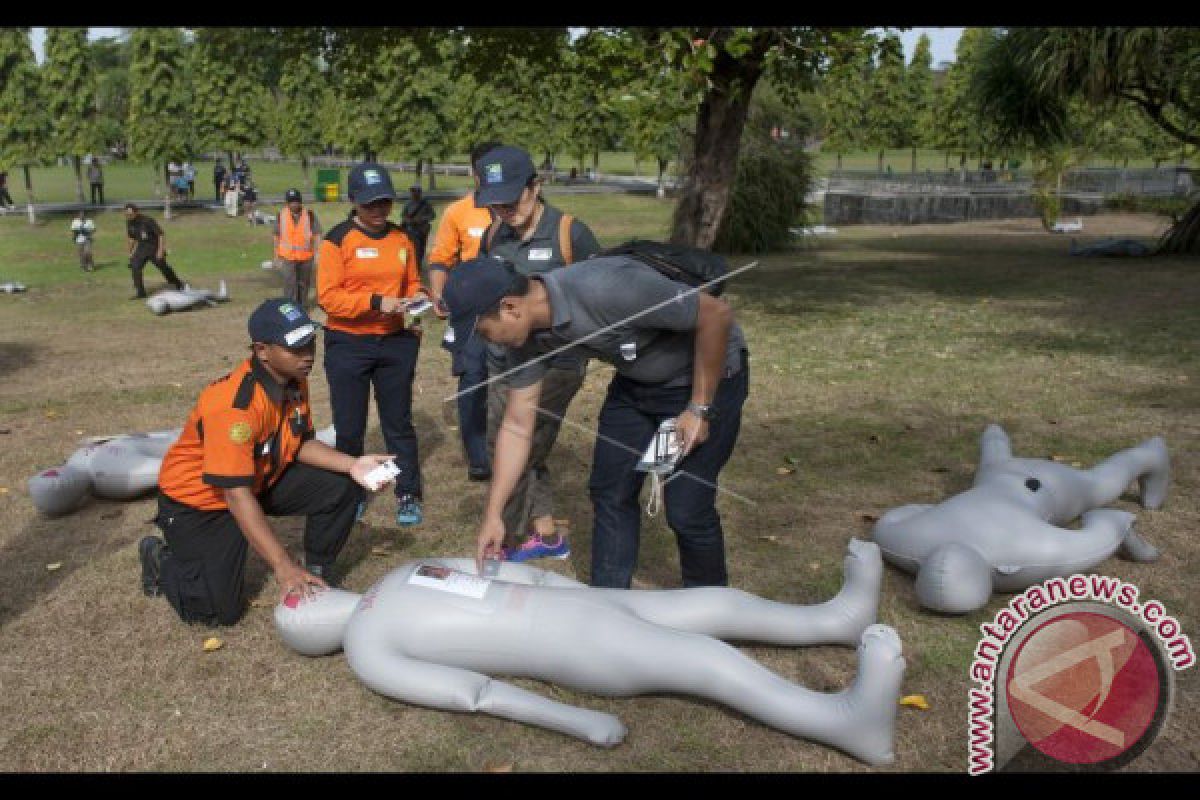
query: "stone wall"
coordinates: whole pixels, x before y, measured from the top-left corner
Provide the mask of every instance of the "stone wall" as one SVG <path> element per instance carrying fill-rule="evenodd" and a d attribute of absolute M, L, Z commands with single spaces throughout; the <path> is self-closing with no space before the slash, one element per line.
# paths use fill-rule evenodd
<path fill-rule="evenodd" d="M 824 225 L 889 224 L 894 225 L 959 222 L 982 219 L 1034 218 L 1039 216 L 1030 193 L 872 193 L 829 190 L 824 195 Z M 1104 203 L 1101 197 L 1081 195 L 1063 195 L 1061 212 L 1064 217 L 1090 215 L 1098 212 Z"/>

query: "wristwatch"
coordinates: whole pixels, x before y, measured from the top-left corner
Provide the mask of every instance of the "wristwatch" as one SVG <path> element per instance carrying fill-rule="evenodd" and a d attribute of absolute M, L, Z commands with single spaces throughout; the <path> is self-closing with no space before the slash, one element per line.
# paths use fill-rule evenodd
<path fill-rule="evenodd" d="M 713 405 L 705 405 L 692 402 L 687 405 L 686 410 L 692 413 L 696 416 L 707 421 L 712 421 L 716 419 L 719 414 Z"/>

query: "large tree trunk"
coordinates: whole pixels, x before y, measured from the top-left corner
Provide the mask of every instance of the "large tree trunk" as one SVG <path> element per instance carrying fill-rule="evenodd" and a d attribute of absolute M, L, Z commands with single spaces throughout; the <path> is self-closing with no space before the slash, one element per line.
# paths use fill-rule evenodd
<path fill-rule="evenodd" d="M 83 187 L 81 160 L 80 156 L 76 155 L 72 158 L 76 182 L 77 194 L 77 199 L 80 204 L 85 203 L 85 197 Z"/>
<path fill-rule="evenodd" d="M 697 112 L 693 151 L 673 217 L 671 242 L 706 249 L 711 248 L 723 219 L 735 180 L 740 143 L 754 87 L 762 74 L 765 55 L 770 45 L 769 35 L 760 35 L 752 44 L 749 52 L 736 61 L 719 47 L 708 86 Z"/>
<path fill-rule="evenodd" d="M 1160 254 L 1187 254 L 1192 255 L 1200 253 L 1200 200 L 1197 200 L 1178 222 L 1165 233 L 1156 250 Z"/>
<path fill-rule="evenodd" d="M 27 212 L 30 225 L 36 225 L 35 200 L 33 192 L 30 167 L 26 163 L 23 167 L 25 186 L 27 193 Z"/>
<path fill-rule="evenodd" d="M 658 174 L 656 196 L 661 199 L 665 197 L 665 173 L 669 163 L 667 159 L 658 158 Z"/>
<path fill-rule="evenodd" d="M 306 156 L 301 156 L 301 164 L 305 185 L 312 184 L 309 175 L 309 164 Z"/>
<path fill-rule="evenodd" d="M 162 167 L 162 174 L 166 187 L 166 191 L 164 195 L 164 220 L 169 220 L 172 218 L 171 211 L 171 202 L 173 191 L 173 187 L 170 182 L 169 175 L 165 162 Z"/>

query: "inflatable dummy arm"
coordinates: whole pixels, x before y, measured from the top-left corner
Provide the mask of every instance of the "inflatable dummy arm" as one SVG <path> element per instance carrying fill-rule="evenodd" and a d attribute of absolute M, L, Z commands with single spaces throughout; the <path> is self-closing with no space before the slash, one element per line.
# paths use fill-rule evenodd
<path fill-rule="evenodd" d="M 410 659 L 398 653 L 391 653 L 388 659 L 364 660 L 357 668 L 358 677 L 372 690 L 401 701 L 448 711 L 485 713 L 550 729 L 586 740 L 599 746 L 615 746 L 623 740 L 628 730 L 614 715 L 567 705 L 469 670 Z"/>

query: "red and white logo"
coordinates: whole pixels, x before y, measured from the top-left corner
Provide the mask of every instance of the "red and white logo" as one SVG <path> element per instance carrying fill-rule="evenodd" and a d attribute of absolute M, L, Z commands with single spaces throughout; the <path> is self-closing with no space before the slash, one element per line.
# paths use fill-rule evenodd
<path fill-rule="evenodd" d="M 1083 611 L 1062 614 L 1036 628 L 1020 644 L 1002 681 L 1012 719 L 1026 741 L 1046 755 L 1062 763 L 1096 765 L 1121 757 L 1155 732 L 1150 729 L 1167 691 L 1154 652 L 1138 633 L 1112 615 Z"/>

